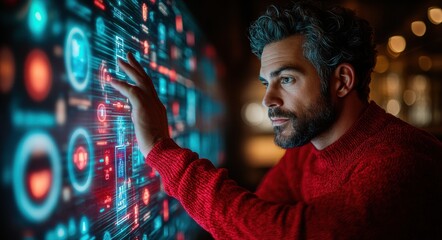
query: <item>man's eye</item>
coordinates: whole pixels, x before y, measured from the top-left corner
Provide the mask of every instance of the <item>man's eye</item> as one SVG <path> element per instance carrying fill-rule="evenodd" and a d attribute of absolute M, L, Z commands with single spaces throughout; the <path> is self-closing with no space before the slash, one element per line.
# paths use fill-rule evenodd
<path fill-rule="evenodd" d="M 265 86 L 266 89 L 268 87 L 268 83 L 266 82 L 261 82 L 262 85 Z"/>
<path fill-rule="evenodd" d="M 294 79 L 291 77 L 282 77 L 281 79 L 281 83 L 284 84 L 290 83 L 293 82 Z"/>

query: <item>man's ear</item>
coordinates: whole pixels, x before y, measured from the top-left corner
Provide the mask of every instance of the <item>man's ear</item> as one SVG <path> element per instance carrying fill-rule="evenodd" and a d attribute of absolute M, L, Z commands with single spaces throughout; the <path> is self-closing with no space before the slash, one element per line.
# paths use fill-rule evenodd
<path fill-rule="evenodd" d="M 338 65 L 334 72 L 333 77 L 334 81 L 333 82 L 333 89 L 337 97 L 341 97 L 341 98 L 347 95 L 356 85 L 356 79 L 354 67 L 350 64 L 346 63 L 341 63 L 343 64 Z"/>

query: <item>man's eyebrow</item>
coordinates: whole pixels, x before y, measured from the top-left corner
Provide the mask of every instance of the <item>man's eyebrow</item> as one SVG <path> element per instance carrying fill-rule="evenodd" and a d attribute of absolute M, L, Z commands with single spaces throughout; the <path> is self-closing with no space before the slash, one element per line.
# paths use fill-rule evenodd
<path fill-rule="evenodd" d="M 279 75 L 280 75 L 281 72 L 287 70 L 300 72 L 304 72 L 297 66 L 291 65 L 285 65 L 287 66 L 283 66 L 274 71 L 270 73 L 270 77 L 273 78 Z"/>
<path fill-rule="evenodd" d="M 302 69 L 297 66 L 291 65 L 286 65 L 284 66 L 283 66 L 274 71 L 271 72 L 270 75 L 271 78 L 277 77 L 282 72 L 287 70 L 300 72 L 301 73 L 303 72 Z M 260 76 L 260 78 L 259 76 L 260 81 L 267 81 L 266 79 Z"/>

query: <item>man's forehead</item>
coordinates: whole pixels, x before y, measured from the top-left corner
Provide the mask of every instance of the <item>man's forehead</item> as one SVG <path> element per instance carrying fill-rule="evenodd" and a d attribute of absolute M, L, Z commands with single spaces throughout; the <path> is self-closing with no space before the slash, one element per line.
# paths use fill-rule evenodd
<path fill-rule="evenodd" d="M 303 40 L 301 36 L 296 35 L 291 37 L 284 39 L 280 41 L 269 44 L 264 48 L 263 53 L 261 57 L 261 62 L 260 75 L 263 76 L 268 75 L 272 72 L 283 67 L 288 66 L 295 66 L 303 65 L 299 63 L 306 60 L 303 55 L 302 46 Z"/>

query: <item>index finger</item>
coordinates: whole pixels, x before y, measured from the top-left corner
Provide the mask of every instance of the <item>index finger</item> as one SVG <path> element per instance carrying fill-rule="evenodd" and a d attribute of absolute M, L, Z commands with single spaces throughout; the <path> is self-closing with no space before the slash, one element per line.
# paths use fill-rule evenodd
<path fill-rule="evenodd" d="M 135 67 L 128 63 L 120 59 L 119 58 L 118 62 L 120 66 L 126 74 L 128 74 L 130 78 L 134 80 L 138 86 L 148 91 L 152 94 L 152 96 L 158 97 L 152 81 L 150 77 L 143 71 L 144 74 L 141 75 L 140 73 Z"/>
<path fill-rule="evenodd" d="M 140 96 L 139 96 L 136 94 L 137 88 L 140 89 L 136 86 L 134 86 L 125 82 L 113 79 L 110 82 L 112 86 L 113 87 L 118 91 L 124 96 L 129 99 L 130 102 L 134 108 L 139 106 L 141 101 Z"/>

